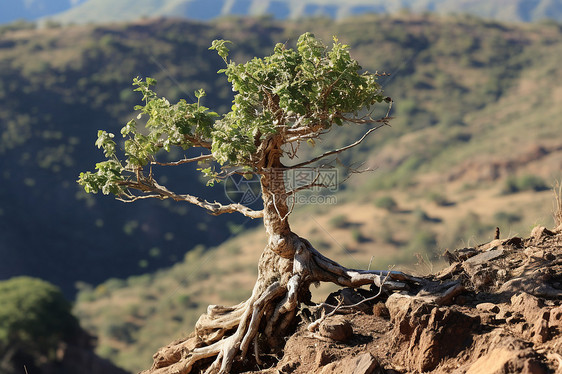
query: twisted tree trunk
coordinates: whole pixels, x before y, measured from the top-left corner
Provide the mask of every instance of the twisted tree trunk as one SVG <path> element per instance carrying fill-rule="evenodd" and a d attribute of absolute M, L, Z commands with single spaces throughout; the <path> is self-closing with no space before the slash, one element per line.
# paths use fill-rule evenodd
<path fill-rule="evenodd" d="M 153 367 L 145 373 L 158 374 L 188 374 L 194 369 L 209 373 L 230 373 L 235 361 L 248 359 L 250 349 L 253 345 L 253 361 L 260 363 L 259 349 L 274 349 L 279 347 L 290 326 L 294 324 L 299 304 L 310 301 L 310 284 L 322 281 L 332 282 L 342 286 L 355 287 L 373 283 L 380 287 L 382 283 L 381 278 L 388 276 L 396 280 L 415 282 L 419 280 L 398 272 L 367 271 L 347 269 L 320 254 L 309 242 L 291 231 L 288 221 L 289 209 L 287 205 L 285 186 L 283 179 L 283 167 L 279 159 L 279 154 L 274 147 L 264 159 L 269 161 L 263 169 L 261 180 L 263 204 L 263 218 L 268 241 L 259 261 L 258 268 L 258 277 L 251 296 L 248 300 L 232 307 L 210 306 L 206 314 L 202 315 L 195 326 L 195 331 L 191 338 L 179 341 L 161 349 L 155 354 Z"/>

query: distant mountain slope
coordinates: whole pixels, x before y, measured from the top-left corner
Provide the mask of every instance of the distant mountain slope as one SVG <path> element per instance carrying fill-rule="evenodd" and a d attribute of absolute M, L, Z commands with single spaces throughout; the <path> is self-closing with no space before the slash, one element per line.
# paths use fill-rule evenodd
<path fill-rule="evenodd" d="M 422 206 L 431 198 L 445 206 L 462 190 L 478 196 L 479 189 L 508 187 L 509 191 L 542 188 L 560 176 L 562 99 L 561 80 L 562 30 L 555 24 L 507 25 L 468 17 L 402 16 L 367 15 L 337 23 L 325 18 L 296 22 L 231 18 L 207 24 L 177 20 L 145 21 L 127 24 L 5 31 L 0 36 L 0 240 L 0 278 L 23 274 L 46 278 L 71 295 L 77 280 L 97 284 L 112 276 L 121 278 L 170 266 L 196 245 L 214 246 L 255 222 L 236 215 L 213 217 L 192 206 L 157 201 L 123 204 L 105 196 L 86 196 L 75 183 L 79 172 L 90 169 L 103 157 L 93 144 L 99 128 L 115 132 L 134 115 L 130 112 L 140 97 L 131 91 L 131 79 L 138 75 L 158 78 L 158 92 L 173 101 L 182 96 L 192 101 L 191 92 L 201 87 L 207 89 L 206 105 L 223 113 L 229 106 L 232 93 L 224 78 L 216 74 L 223 61 L 207 49 L 213 39 L 226 36 L 234 42 L 233 57 L 238 61 L 268 53 L 276 42 L 293 43 L 296 35 L 311 30 L 328 43 L 334 34 L 352 47 L 353 53 L 366 69 L 392 73 L 380 78 L 387 94 L 394 98 L 392 127 L 380 130 L 353 153 L 340 157 L 342 162 L 351 164 L 363 161 L 376 172 L 355 176 L 344 187 L 353 191 L 339 202 L 362 199 L 372 205 L 376 199 L 404 189 L 408 192 L 394 200 L 406 199 L 411 207 Z M 383 222 L 371 233 L 356 232 L 359 241 L 368 234 L 387 239 L 383 247 L 390 252 L 399 248 L 414 248 L 422 243 L 451 242 L 451 237 L 440 236 L 431 217 L 421 213 L 421 225 L 392 235 Z M 225 196 L 222 184 L 213 190 L 204 189 L 193 169 L 166 176 L 180 192 L 196 192 L 224 202 Z M 308 151 L 350 144 L 365 129 L 351 126 Z M 475 206 L 475 214 L 469 215 L 446 235 L 457 237 L 474 228 L 485 234 L 488 228 Z M 534 219 L 511 206 L 498 213 L 507 225 L 528 223 Z M 413 237 L 421 226 L 424 236 Z"/>
<path fill-rule="evenodd" d="M 415 12 L 468 13 L 487 18 L 508 21 L 534 21 L 544 19 L 562 20 L 562 0 L 402 0 L 398 1 L 376 0 L 302 0 L 298 1 L 284 0 L 133 0 L 114 1 L 110 0 L 88 0 L 82 4 L 50 18 L 65 23 L 73 23 L 128 21 L 144 17 L 153 17 L 164 16 L 206 20 L 226 15 L 261 15 L 270 14 L 279 19 L 294 19 L 309 16 L 326 16 L 336 19 L 341 19 L 353 15 L 368 13 L 393 13 L 405 9 Z"/>
<path fill-rule="evenodd" d="M 65 11 L 85 0 L 5 0 L 0 3 L 0 24 L 10 22 L 19 19 L 33 20 Z"/>
<path fill-rule="evenodd" d="M 341 157 L 341 161 L 372 168 L 374 172 L 353 176 L 337 195 L 337 205 L 298 205 L 290 219 L 291 226 L 323 253 L 345 265 L 356 268 L 387 269 L 389 265 L 398 265 L 396 269 L 420 272 L 436 270 L 440 264 L 436 256 L 448 249 L 474 246 L 492 239 L 498 226 L 501 238 L 526 234 L 536 223 L 551 227 L 552 194 L 547 187 L 562 176 L 562 139 L 559 134 L 562 112 L 562 67 L 558 61 L 562 51 L 562 26 L 551 24 L 505 24 L 466 17 L 403 15 L 390 17 L 378 15 L 362 16 L 335 24 L 327 19 L 286 22 L 228 19 L 212 24 L 217 32 L 234 40 L 232 51 L 243 51 L 235 60 L 262 53 L 265 37 L 292 45 L 295 35 L 308 29 L 327 42 L 334 34 L 352 47 L 353 54 L 367 70 L 392 73 L 380 79 L 386 93 L 394 99 L 392 127 L 379 130 L 355 152 Z M 199 315 L 209 304 L 234 305 L 248 296 L 256 276 L 256 263 L 264 246 L 263 229 L 247 230 L 213 250 L 198 249 L 189 253 L 172 268 L 125 279 L 112 279 L 98 286 L 82 285 L 76 306 L 77 314 L 91 332 L 100 336 L 99 353 L 134 372 L 147 368 L 156 349 L 191 331 Z M 329 135 L 313 149 L 345 145 L 356 139 L 366 128 L 347 126 L 344 130 Z M 155 31 L 167 25 L 186 25 L 180 21 L 148 22 L 127 27 L 128 32 L 144 30 L 153 37 L 172 34 Z M 119 25 L 98 28 L 108 34 L 116 34 Z M 327 291 L 311 289 L 316 301 L 319 294 Z"/>
<path fill-rule="evenodd" d="M 119 128 L 131 118 L 134 105 L 139 104 L 140 96 L 132 91 L 132 80 L 136 75 L 156 77 L 159 81 L 158 91 L 173 101 L 181 96 L 190 100 L 191 93 L 202 86 L 209 89 L 208 105 L 222 110 L 230 103 L 231 93 L 217 74 L 221 60 L 207 49 L 212 40 L 219 37 L 219 30 L 207 25 L 182 22 L 167 22 L 106 27 L 72 27 L 61 29 L 7 31 L 0 35 L 0 154 L 0 279 L 23 274 L 44 278 L 61 287 L 68 296 L 72 296 L 76 281 L 98 283 L 112 276 L 121 277 L 171 265 L 197 244 L 216 245 L 231 235 L 226 222 L 253 225 L 235 215 L 213 217 L 192 206 L 155 202 L 127 205 L 108 197 L 86 195 L 76 183 L 79 172 L 93 169 L 102 156 L 94 145 L 97 131 L 104 128 L 119 134 Z M 210 200 L 224 200 L 223 186 L 203 189 L 192 167 L 170 176 L 184 192 L 199 190 Z M 261 43 L 271 45 L 272 31 L 266 30 Z"/>

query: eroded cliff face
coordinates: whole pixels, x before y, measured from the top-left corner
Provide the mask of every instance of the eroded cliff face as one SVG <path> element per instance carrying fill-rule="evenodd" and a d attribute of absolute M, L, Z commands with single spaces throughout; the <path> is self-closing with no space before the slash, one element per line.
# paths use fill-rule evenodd
<path fill-rule="evenodd" d="M 562 373 L 562 227 L 552 231 L 537 226 L 528 238 L 499 239 L 478 247 L 460 249 L 447 254 L 451 263 L 450 267 L 428 278 L 433 286 L 422 289 L 388 293 L 362 303 L 359 307 L 342 311 L 326 318 L 317 332 L 311 334 L 306 323 L 288 340 L 281 360 L 270 369 L 242 368 L 257 373 L 423 373 L 456 373 L 477 374 L 534 373 Z M 375 295 L 375 291 L 346 289 L 334 294 L 327 301 L 341 300 L 342 305 L 353 304 Z M 310 319 L 318 318 L 319 311 L 311 311 Z"/>

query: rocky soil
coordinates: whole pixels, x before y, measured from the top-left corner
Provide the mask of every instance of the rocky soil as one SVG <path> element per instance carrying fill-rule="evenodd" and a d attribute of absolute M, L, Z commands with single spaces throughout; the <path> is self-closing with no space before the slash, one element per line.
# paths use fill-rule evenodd
<path fill-rule="evenodd" d="M 314 373 L 369 374 L 443 373 L 490 374 L 525 373 L 529 374 L 562 373 L 562 226 L 553 231 L 540 226 L 534 229 L 529 238 L 514 237 L 506 240 L 497 239 L 474 248 L 465 248 L 445 253 L 451 265 L 443 271 L 428 278 L 431 282 L 430 287 L 383 293 L 377 296 L 377 290 L 365 290 L 343 289 L 331 295 L 325 304 L 340 305 L 340 309 L 330 316 L 331 307 L 303 309 L 303 321 L 296 332 L 288 339 L 282 357 L 272 357 L 268 364 L 267 355 L 259 371 L 252 367 L 253 373 Z M 317 320 L 322 313 L 322 308 L 326 316 L 315 330 L 307 328 L 311 322 Z M 248 372 L 248 367 L 237 369 Z"/>

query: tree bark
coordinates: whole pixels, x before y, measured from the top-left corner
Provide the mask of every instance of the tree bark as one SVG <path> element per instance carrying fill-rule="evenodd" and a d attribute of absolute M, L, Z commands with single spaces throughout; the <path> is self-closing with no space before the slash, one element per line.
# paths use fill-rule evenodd
<path fill-rule="evenodd" d="M 279 159 L 281 153 L 273 140 L 268 143 L 266 156 L 260 159 L 267 161 L 260 168 L 263 204 L 263 218 L 268 241 L 259 261 L 257 282 L 249 299 L 233 307 L 209 306 L 207 313 L 201 316 L 191 337 L 162 348 L 155 354 L 153 367 L 145 373 L 156 374 L 188 374 L 195 368 L 206 373 L 230 373 L 235 361 L 248 359 L 248 352 L 253 344 L 253 362 L 260 362 L 259 355 L 260 348 L 275 349 L 280 347 L 289 327 L 295 323 L 297 308 L 301 302 L 310 302 L 310 284 L 322 281 L 331 282 L 350 288 L 373 283 L 381 287 L 383 277 L 409 282 L 422 281 L 398 272 L 382 272 L 347 269 L 320 254 L 309 242 L 291 231 L 288 220 L 289 210 L 283 175 L 284 168 Z"/>

